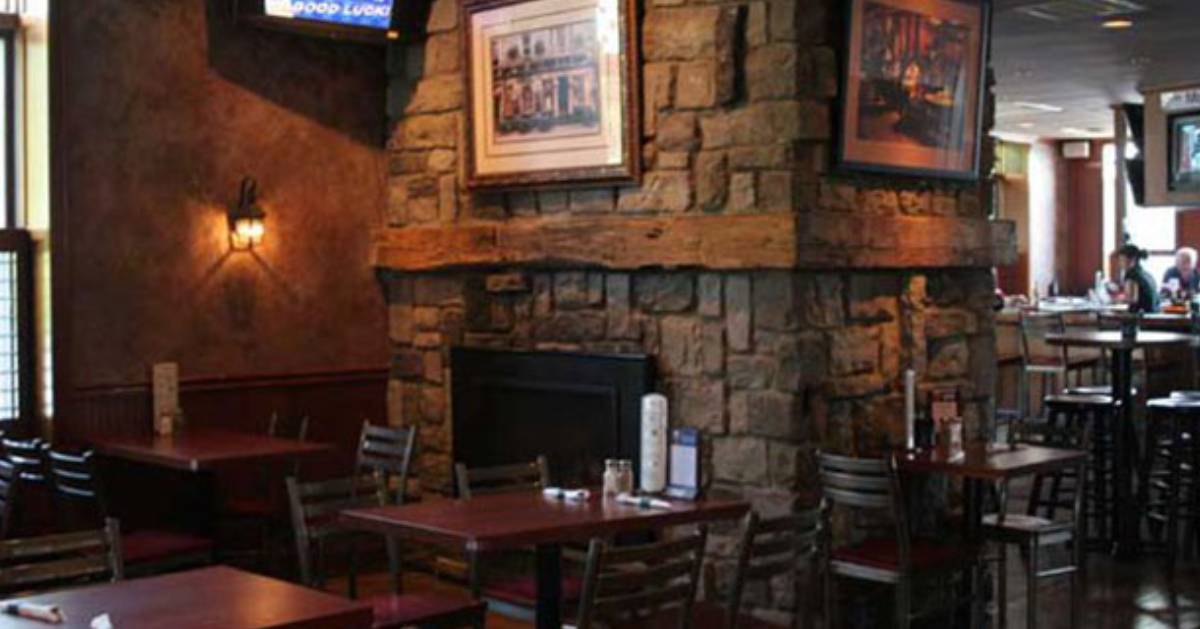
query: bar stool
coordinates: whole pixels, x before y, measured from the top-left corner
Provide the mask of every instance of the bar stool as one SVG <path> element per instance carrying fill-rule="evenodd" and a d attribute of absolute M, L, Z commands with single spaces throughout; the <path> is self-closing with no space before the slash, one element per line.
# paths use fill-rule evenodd
<path fill-rule="evenodd" d="M 1031 426 L 1033 434 L 1026 437 L 1039 439 L 1045 446 L 1071 448 L 1076 446 L 1072 441 L 1062 439 L 1060 435 L 1088 432 L 1091 455 L 1087 471 L 1088 479 L 1079 479 L 1075 470 L 1064 470 L 1055 474 L 1035 474 L 1026 513 L 1053 521 L 1058 510 L 1072 510 L 1078 489 L 1082 483 L 1085 488 L 1083 537 L 1091 547 L 1106 548 L 1113 540 L 1111 524 L 1115 509 L 1114 477 L 1115 471 L 1115 458 L 1114 421 L 1120 402 L 1107 395 L 1062 395 L 1046 396 L 1044 403 L 1047 410 L 1047 421 L 1040 426 Z"/>
<path fill-rule="evenodd" d="M 1048 334 L 1066 332 L 1066 323 L 1062 314 L 1032 311 L 1022 311 L 1019 319 L 1021 359 L 1022 369 L 1019 382 L 1019 397 L 1018 403 L 1021 418 L 1029 416 L 1029 398 L 1031 381 L 1035 376 L 1040 378 L 1043 396 L 1069 386 L 1069 375 L 1075 373 L 1076 385 L 1082 385 L 1082 374 L 1086 370 L 1091 372 L 1093 382 L 1097 380 L 1100 372 L 1101 360 L 1099 356 L 1072 356 L 1066 346 L 1056 347 L 1050 346 L 1045 339 Z"/>
<path fill-rule="evenodd" d="M 1189 556 L 1195 553 L 1197 529 L 1200 518 L 1200 448 L 1196 438 L 1200 433 L 1200 398 L 1170 397 L 1149 400 L 1146 444 L 1139 484 L 1139 499 L 1145 511 L 1153 541 L 1166 552 L 1169 565 L 1173 570 L 1178 553 L 1182 552 Z M 1181 523 L 1186 525 L 1182 541 L 1179 534 Z"/>

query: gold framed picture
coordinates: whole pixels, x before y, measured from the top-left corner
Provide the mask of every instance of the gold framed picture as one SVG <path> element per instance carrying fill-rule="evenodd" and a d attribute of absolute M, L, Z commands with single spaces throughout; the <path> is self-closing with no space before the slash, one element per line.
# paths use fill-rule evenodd
<path fill-rule="evenodd" d="M 634 0 L 461 0 L 466 27 L 464 38 L 468 102 L 466 175 L 469 188 L 551 186 L 605 182 L 636 182 L 640 176 L 640 130 L 638 118 L 638 62 Z"/>

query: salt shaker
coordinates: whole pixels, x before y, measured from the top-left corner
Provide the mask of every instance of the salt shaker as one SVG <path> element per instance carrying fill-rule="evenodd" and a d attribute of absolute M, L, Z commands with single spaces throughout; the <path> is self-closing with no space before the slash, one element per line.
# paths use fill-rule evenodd
<path fill-rule="evenodd" d="M 622 483 L 619 461 L 616 459 L 605 459 L 605 470 L 603 474 L 603 495 L 606 497 L 614 496 L 622 491 L 621 481 Z"/>

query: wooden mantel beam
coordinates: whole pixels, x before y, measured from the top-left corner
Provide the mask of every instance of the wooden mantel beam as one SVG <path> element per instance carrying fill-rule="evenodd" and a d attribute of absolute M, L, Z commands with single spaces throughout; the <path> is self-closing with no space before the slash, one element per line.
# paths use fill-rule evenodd
<path fill-rule="evenodd" d="M 867 268 L 987 267 L 1005 261 L 1009 254 L 993 245 L 993 224 L 987 220 L 952 217 L 884 217 L 824 212 L 799 214 L 628 217 L 620 216 L 529 218 L 415 226 L 382 230 L 377 236 L 373 262 L 377 266 L 411 273 L 479 267 L 527 266 L 532 267 L 579 267 L 630 270 L 649 268 L 694 268 L 719 270 Z"/>

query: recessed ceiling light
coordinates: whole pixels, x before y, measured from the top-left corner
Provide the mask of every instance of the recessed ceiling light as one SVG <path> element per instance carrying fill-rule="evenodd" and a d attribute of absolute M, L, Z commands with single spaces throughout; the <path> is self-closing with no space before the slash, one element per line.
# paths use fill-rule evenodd
<path fill-rule="evenodd" d="M 1087 135 L 1088 131 L 1080 128 L 1071 126 L 1061 127 L 1061 132 L 1071 135 Z"/>
<path fill-rule="evenodd" d="M 1022 122 L 1018 124 L 1018 127 L 1027 129 L 1029 128 L 1033 128 L 1036 124 L 1032 122 Z"/>
<path fill-rule="evenodd" d="M 1052 105 L 1032 102 L 1019 101 L 1012 103 L 1014 107 L 1050 113 L 1060 113 L 1064 111 L 1064 108 Z"/>
<path fill-rule="evenodd" d="M 1103 20 L 1101 23 L 1102 28 L 1113 30 L 1120 30 L 1132 28 L 1135 22 L 1130 18 L 1126 17 L 1115 17 Z"/>

